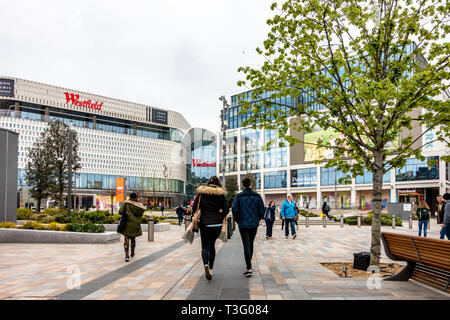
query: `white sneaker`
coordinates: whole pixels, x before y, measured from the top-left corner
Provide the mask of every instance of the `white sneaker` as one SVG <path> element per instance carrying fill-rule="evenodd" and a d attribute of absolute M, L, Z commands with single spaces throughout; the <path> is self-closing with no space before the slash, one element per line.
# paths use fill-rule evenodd
<path fill-rule="evenodd" d="M 211 269 L 210 271 L 209 265 L 206 264 L 204 268 L 205 270 L 205 276 L 207 280 L 211 280 L 212 278 Z"/>

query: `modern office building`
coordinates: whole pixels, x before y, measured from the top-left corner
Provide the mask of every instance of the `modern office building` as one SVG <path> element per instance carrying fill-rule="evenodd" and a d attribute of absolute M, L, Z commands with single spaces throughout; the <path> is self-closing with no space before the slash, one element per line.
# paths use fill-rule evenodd
<path fill-rule="evenodd" d="M 301 207 L 312 209 L 320 208 L 324 198 L 328 198 L 331 208 L 371 209 L 372 195 L 372 173 L 368 172 L 351 180 L 351 184 L 340 184 L 338 180 L 343 177 L 343 173 L 332 168 L 325 168 L 323 164 L 317 165 L 313 161 L 327 158 L 326 150 L 318 149 L 315 145 L 299 143 L 293 146 L 279 147 L 280 140 L 276 130 L 253 129 L 251 126 L 243 127 L 242 123 L 251 115 L 249 111 L 245 114 L 238 114 L 241 108 L 239 101 L 243 99 L 255 104 L 250 91 L 231 96 L 231 105 L 225 114 L 227 124 L 225 150 L 225 164 L 222 159 L 222 146 L 219 146 L 220 154 L 220 169 L 221 175 L 225 166 L 225 176 L 236 176 L 239 180 L 247 174 L 253 175 L 256 182 L 255 188 L 263 197 L 266 203 L 273 199 L 279 206 L 290 192 Z M 450 192 L 450 164 L 440 159 L 444 155 L 449 155 L 449 150 L 440 142 L 426 143 L 435 140 L 435 131 L 429 131 L 414 146 L 421 147 L 426 160 L 408 159 L 404 167 L 392 169 L 383 176 L 383 208 L 390 202 L 417 202 L 421 199 L 426 199 L 434 213 L 436 195 Z M 313 142 L 319 137 L 333 139 L 337 136 L 335 132 L 319 130 L 311 133 L 289 131 L 292 135 L 306 142 Z M 273 100 L 272 108 L 286 112 L 309 97 L 299 96 L 297 101 L 290 97 Z M 401 138 L 407 135 L 418 137 L 424 129 L 419 126 L 403 132 Z M 444 91 L 439 99 L 450 99 L 449 93 Z M 274 142 L 267 150 L 262 149 L 270 140 Z M 270 98 L 265 93 L 260 99 Z M 416 113 L 423 112 L 419 108 Z"/>
<path fill-rule="evenodd" d="M 19 133 L 18 166 L 18 188 L 23 190 L 20 195 L 22 208 L 34 202 L 29 197 L 23 176 L 25 166 L 28 160 L 27 152 L 50 121 L 61 120 L 77 132 L 79 147 L 78 153 L 81 158 L 81 169 L 75 173 L 74 193 L 74 207 L 86 207 L 95 206 L 101 209 L 109 209 L 115 189 L 116 177 L 125 177 L 127 192 L 135 191 L 139 193 L 143 202 L 148 205 L 158 205 L 166 200 L 166 206 L 172 206 L 190 201 L 187 190 L 191 190 L 197 181 L 192 176 L 198 177 L 198 167 L 206 163 L 215 165 L 216 158 L 215 153 L 214 134 L 204 129 L 193 128 L 180 113 L 163 108 L 145 105 L 65 88 L 12 77 L 0 77 L 0 127 Z M 208 144 L 208 151 L 198 155 L 198 145 Z M 192 166 L 192 158 L 200 159 L 198 165 Z M 194 140 L 204 138 L 209 140 L 205 142 Z M 191 142 L 186 148 L 186 140 Z"/>

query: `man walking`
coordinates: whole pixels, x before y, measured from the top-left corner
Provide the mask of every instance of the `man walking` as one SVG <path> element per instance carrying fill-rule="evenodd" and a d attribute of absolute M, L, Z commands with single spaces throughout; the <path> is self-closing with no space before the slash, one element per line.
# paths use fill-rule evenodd
<path fill-rule="evenodd" d="M 185 211 L 181 205 L 181 203 L 176 209 L 176 213 L 178 217 L 178 221 L 180 226 L 183 221 L 183 217 L 184 211 Z"/>
<path fill-rule="evenodd" d="M 294 220 L 296 215 L 296 206 L 295 202 L 294 202 L 291 194 L 289 194 L 287 200 L 284 201 L 281 207 L 281 217 L 285 222 L 285 236 L 287 240 L 289 236 L 289 227 L 291 228 L 291 232 L 294 240 L 296 237 L 295 224 Z"/>
<path fill-rule="evenodd" d="M 259 223 L 264 216 L 264 204 L 261 196 L 257 193 L 252 191 L 252 185 L 250 177 L 244 177 L 241 182 L 242 186 L 244 190 L 236 195 L 232 207 L 232 213 L 235 220 L 237 222 L 242 240 L 246 265 L 246 271 L 244 272 L 244 276 L 248 277 L 252 275 L 252 266 L 251 262 L 253 254 L 253 245 Z"/>
<path fill-rule="evenodd" d="M 330 207 L 326 201 L 327 200 L 324 200 L 322 208 L 322 212 L 324 216 L 326 215 L 328 219 L 330 219 L 329 217 Z"/>

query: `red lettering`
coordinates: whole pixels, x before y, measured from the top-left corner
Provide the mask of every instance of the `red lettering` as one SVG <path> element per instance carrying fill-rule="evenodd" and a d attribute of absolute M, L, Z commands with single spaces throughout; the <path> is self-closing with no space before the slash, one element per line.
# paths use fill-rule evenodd
<path fill-rule="evenodd" d="M 70 96 L 68 92 L 65 92 L 66 100 L 66 104 L 70 102 L 68 101 L 72 101 L 72 105 L 73 104 L 77 101 L 78 101 L 79 97 L 79 95 L 76 95 L 72 93 L 70 93 Z"/>
<path fill-rule="evenodd" d="M 67 105 L 70 101 L 73 105 L 100 110 L 103 104 L 103 102 L 102 102 L 99 104 L 97 100 L 94 105 L 91 100 L 89 100 L 79 101 L 79 95 L 77 94 L 66 92 L 65 91 L 66 103 Z"/>

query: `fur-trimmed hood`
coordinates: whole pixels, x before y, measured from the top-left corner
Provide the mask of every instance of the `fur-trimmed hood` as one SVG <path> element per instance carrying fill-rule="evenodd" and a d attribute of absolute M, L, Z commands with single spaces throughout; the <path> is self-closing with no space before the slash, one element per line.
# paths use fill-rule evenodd
<path fill-rule="evenodd" d="M 200 194 L 219 195 L 226 195 L 226 190 L 222 187 L 217 186 L 213 185 L 209 185 L 209 186 L 204 185 L 197 188 L 197 193 Z"/>
<path fill-rule="evenodd" d="M 137 207 L 141 209 L 145 210 L 145 208 L 141 203 L 130 200 L 127 200 L 123 203 L 128 203 Z"/>

